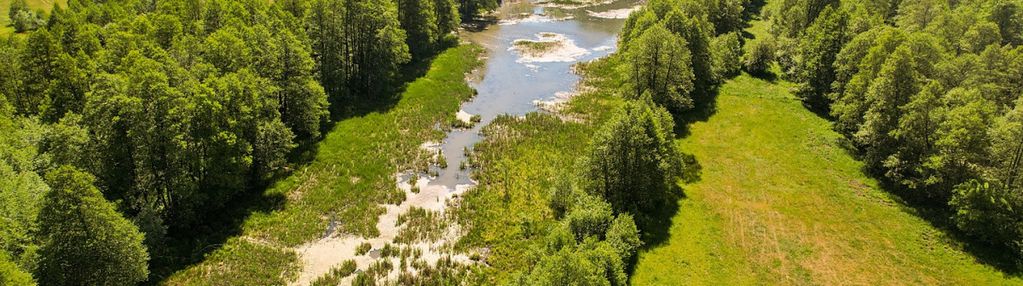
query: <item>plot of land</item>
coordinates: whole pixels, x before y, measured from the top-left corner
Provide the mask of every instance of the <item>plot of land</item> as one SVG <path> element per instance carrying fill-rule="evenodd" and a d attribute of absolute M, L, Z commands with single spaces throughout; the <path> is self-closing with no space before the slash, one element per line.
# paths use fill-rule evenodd
<path fill-rule="evenodd" d="M 718 285 L 755 284 L 883 285 L 903 284 L 951 285 L 986 285 L 1023 284 L 1019 278 L 1009 278 L 992 267 L 976 262 L 972 256 L 953 246 L 955 242 L 917 216 L 908 212 L 860 171 L 861 165 L 840 146 L 841 136 L 831 130 L 830 123 L 807 110 L 789 93 L 787 83 L 776 84 L 744 75 L 724 84 L 717 100 L 717 110 L 708 120 L 690 125 L 691 134 L 679 142 L 684 151 L 693 154 L 702 166 L 702 179 L 685 187 L 686 198 L 682 199 L 680 209 L 673 219 L 669 239 L 641 253 L 631 281 L 638 285 L 714 284 Z"/>

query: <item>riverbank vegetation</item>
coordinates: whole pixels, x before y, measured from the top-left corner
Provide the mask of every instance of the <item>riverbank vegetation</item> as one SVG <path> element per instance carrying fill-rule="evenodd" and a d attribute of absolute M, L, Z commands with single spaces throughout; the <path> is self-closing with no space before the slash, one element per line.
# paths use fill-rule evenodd
<path fill-rule="evenodd" d="M 855 73 L 876 72 L 901 43 L 907 43 L 901 66 L 890 68 L 891 75 L 921 77 L 917 67 L 965 69 L 941 73 L 958 79 L 933 79 L 961 84 L 977 83 L 980 87 L 1009 94 L 1021 77 L 1015 66 L 1015 42 L 991 40 L 971 50 L 980 53 L 989 48 L 990 65 L 968 67 L 983 55 L 961 57 L 971 49 L 940 48 L 952 40 L 931 39 L 914 45 L 908 39 L 927 36 L 927 28 L 897 33 L 902 27 L 894 7 L 873 4 L 801 1 L 732 4 L 736 17 L 699 17 L 719 5 L 687 5 L 685 1 L 652 1 L 627 19 L 616 55 L 577 67 L 584 78 L 579 94 L 556 113 L 499 118 L 485 129 L 486 139 L 473 150 L 474 175 L 481 185 L 467 194 L 459 210 L 461 223 L 468 231 L 461 246 L 489 250 L 483 275 L 492 283 L 533 285 L 546 282 L 585 281 L 620 284 L 620 266 L 635 284 L 672 284 L 685 280 L 696 284 L 808 283 L 916 283 L 1015 284 L 1019 253 L 978 250 L 976 237 L 1005 237 L 1016 229 L 1013 200 L 990 183 L 970 183 L 970 200 L 945 196 L 951 210 L 936 213 L 948 222 L 933 221 L 934 212 L 889 184 L 884 173 L 871 172 L 868 145 L 855 143 L 858 132 L 843 131 L 841 118 L 817 117 L 822 107 L 832 106 L 831 87 L 857 85 L 865 92 L 872 85 L 878 95 L 919 84 L 920 79 L 877 81 Z M 670 111 L 678 125 L 674 131 L 683 138 L 678 146 L 696 156 L 682 155 L 679 163 L 685 190 L 661 201 L 660 208 L 642 207 L 642 193 L 658 187 L 631 190 L 629 198 L 604 196 L 589 170 L 607 170 L 621 175 L 642 167 L 615 170 L 592 164 L 594 150 L 611 150 L 600 135 L 614 129 L 622 111 L 643 103 Z M 941 9 L 948 19 L 987 36 L 1014 31 L 1013 20 L 976 29 L 969 25 L 1019 13 L 1013 1 L 990 4 L 965 3 Z M 625 252 L 609 259 L 600 249 L 620 242 L 623 236 L 600 232 L 624 216 L 631 217 L 641 240 L 638 256 Z M 889 99 L 876 99 L 849 118 L 883 119 L 922 106 L 950 106 L 938 100 L 912 105 L 908 99 L 894 105 Z M 969 102 L 987 97 L 975 92 L 973 96 L 956 96 L 958 104 L 977 110 L 967 122 L 1002 122 L 992 108 Z M 965 146 L 960 140 L 992 132 L 966 127 L 950 130 L 944 143 Z M 875 29 L 901 34 L 897 43 L 872 43 L 891 36 L 863 35 L 857 45 L 853 35 Z M 906 126 L 930 126 L 928 136 L 938 136 L 941 124 L 928 120 L 926 124 L 906 122 Z M 989 240 L 995 249 L 1016 249 L 1011 240 Z M 1006 150 L 980 140 L 980 150 Z M 998 230 L 970 230 L 964 221 Z M 1003 170 L 957 159 L 966 166 Z M 871 115 L 871 104 L 889 107 Z M 823 105 L 813 96 L 825 89 Z M 601 152 L 601 158 L 614 163 L 616 157 Z M 883 136 L 905 136 L 886 128 Z M 618 180 L 642 180 L 645 176 L 629 176 Z M 960 236 L 962 228 L 978 236 Z M 641 157 L 631 156 L 629 162 L 643 162 Z M 655 147 L 637 148 L 658 154 Z M 794 33 L 785 26 L 801 27 Z M 761 16 L 766 20 L 746 23 Z"/>
<path fill-rule="evenodd" d="M 0 226 L 3 272 L 28 274 L 43 285 L 157 283 L 184 266 L 201 261 L 235 265 L 232 271 L 195 274 L 202 279 L 226 279 L 214 284 L 279 284 L 293 268 L 295 254 L 281 245 L 294 246 L 323 232 L 328 220 L 343 219 L 341 230 L 355 234 L 372 233 L 379 202 L 399 200 L 393 190 L 393 176 L 398 168 L 422 161 L 413 140 L 437 139 L 434 123 L 449 121 L 460 102 L 473 94 L 464 82 L 464 74 L 477 66 L 478 46 L 453 47 L 459 19 L 455 1 L 441 0 L 411 3 L 384 1 L 361 3 L 341 0 L 159 2 L 129 1 L 74 1 L 37 10 L 38 2 L 13 1 L 11 15 L 31 13 L 38 22 L 0 41 L 0 53 L 5 57 L 0 77 L 0 181 L 0 203 L 4 224 Z M 199 282 L 186 273 L 170 284 Z M 344 174 L 336 173 L 337 164 L 359 167 Z M 58 219 L 72 210 L 85 221 Z M 352 186 L 318 185 L 336 181 L 350 182 Z M 81 233 L 71 230 L 84 227 L 93 230 Z M 403 84 L 423 75 L 424 80 Z M 74 268 L 81 273 L 63 273 Z"/>

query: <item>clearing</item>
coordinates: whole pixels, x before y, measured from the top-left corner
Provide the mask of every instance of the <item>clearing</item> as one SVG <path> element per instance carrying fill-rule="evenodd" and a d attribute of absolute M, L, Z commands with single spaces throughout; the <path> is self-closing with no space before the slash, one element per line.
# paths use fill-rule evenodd
<path fill-rule="evenodd" d="M 993 267 L 978 263 L 970 254 L 962 251 L 955 241 L 910 211 L 861 172 L 861 165 L 841 145 L 842 137 L 831 129 L 831 123 L 807 110 L 789 91 L 791 84 L 782 82 L 775 83 L 743 75 L 724 84 L 717 99 L 716 112 L 704 122 L 689 125 L 690 134 L 679 142 L 683 151 L 694 155 L 702 167 L 701 180 L 683 187 L 687 198 L 680 200 L 680 209 L 673 219 L 669 238 L 641 252 L 631 282 L 636 285 L 667 285 L 685 281 L 689 284 L 793 284 L 860 285 L 925 284 L 983 285 L 1022 284 L 1020 278 L 1008 278 Z"/>

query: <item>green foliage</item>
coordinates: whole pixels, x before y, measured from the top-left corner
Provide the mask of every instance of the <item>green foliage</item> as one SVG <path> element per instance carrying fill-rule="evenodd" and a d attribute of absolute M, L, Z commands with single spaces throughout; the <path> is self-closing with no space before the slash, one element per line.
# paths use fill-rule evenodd
<path fill-rule="evenodd" d="M 613 217 L 611 206 L 606 202 L 599 198 L 588 195 L 583 195 L 577 199 L 577 201 L 563 219 L 574 236 L 576 240 L 581 241 L 590 237 L 594 237 L 598 239 L 602 239 L 612 221 Z"/>
<path fill-rule="evenodd" d="M 803 100 L 818 108 L 826 108 L 829 104 L 825 95 L 831 92 L 831 87 L 835 77 L 834 63 L 837 55 L 841 50 L 847 40 L 845 29 L 848 24 L 847 16 L 844 11 L 834 9 L 830 5 L 822 11 L 820 16 L 808 27 L 800 40 L 799 51 L 801 58 L 799 73 L 799 81 L 806 85 L 799 93 Z"/>
<path fill-rule="evenodd" d="M 636 213 L 655 210 L 664 202 L 674 198 L 674 187 L 681 175 L 684 167 L 680 152 L 674 144 L 674 123 L 670 115 L 663 109 L 641 102 L 627 104 L 612 117 L 593 137 L 589 153 L 583 163 L 585 189 L 608 200 L 616 211 L 626 211 Z"/>
<path fill-rule="evenodd" d="M 771 6 L 765 9 L 769 11 L 770 15 L 772 34 L 779 36 L 783 36 L 793 38 L 797 37 L 803 30 L 810 26 L 827 7 L 837 6 L 839 1 L 833 0 L 785 0 L 772 2 Z"/>
<path fill-rule="evenodd" d="M 772 39 L 755 39 L 748 42 L 743 58 L 743 65 L 746 71 L 751 74 L 762 75 L 768 73 L 775 58 L 775 46 Z"/>
<path fill-rule="evenodd" d="M 47 174 L 46 179 L 53 190 L 46 194 L 39 216 L 41 249 L 39 267 L 37 276 L 41 283 L 48 285 L 83 284 L 108 285 L 124 285 L 137 283 L 146 280 L 148 274 L 147 265 L 149 257 L 142 243 L 142 235 L 135 226 L 119 214 L 111 203 L 105 200 L 98 190 L 93 185 L 94 177 L 68 166 L 63 166 Z"/>
<path fill-rule="evenodd" d="M 0 253 L 0 284 L 7 285 L 22 285 L 27 286 L 36 284 L 31 275 L 19 268 L 14 262 L 10 261 L 6 253 Z"/>
<path fill-rule="evenodd" d="M 654 102 L 672 111 L 683 111 L 693 107 L 693 100 L 691 94 L 694 88 L 694 77 L 692 69 L 687 63 L 692 60 L 684 39 L 666 29 L 660 25 L 655 25 L 644 31 L 630 46 L 626 53 L 630 66 L 630 80 L 634 90 L 632 94 L 633 98 L 639 98 L 643 96 L 650 96 Z"/>
<path fill-rule="evenodd" d="M 954 218 L 958 227 L 992 244 L 1001 245 L 1013 250 L 1018 255 L 1023 253 L 1023 215 L 1019 211 L 1023 206 L 1023 198 L 1019 194 L 1018 186 L 1007 188 L 999 184 L 993 186 L 987 182 L 971 181 L 957 187 L 950 203 L 956 210 Z"/>
<path fill-rule="evenodd" d="M 737 31 L 731 33 L 723 34 L 712 39 L 711 44 L 711 49 L 713 60 L 714 74 L 718 75 L 723 78 L 728 78 L 736 76 L 741 72 L 743 51 L 742 49 L 741 36 Z"/>
<path fill-rule="evenodd" d="M 406 31 L 402 30 L 402 24 L 399 20 L 399 11 L 395 2 L 380 0 L 364 2 L 349 0 L 314 0 L 311 5 L 310 12 L 306 19 L 311 40 L 312 53 L 315 59 L 321 82 L 329 96 L 333 111 L 340 111 L 341 103 L 352 103 L 358 100 L 378 100 L 370 96 L 378 94 L 393 80 L 399 65 L 406 63 L 410 60 L 409 47 L 406 43 Z M 416 14 L 408 15 L 411 11 L 402 10 L 410 19 L 418 17 L 421 22 L 409 22 L 409 25 L 433 25 L 434 18 Z M 430 27 L 416 27 L 421 33 L 414 31 L 415 41 L 431 39 Z"/>
<path fill-rule="evenodd" d="M 631 261 L 632 258 L 643 243 L 640 238 L 640 234 L 631 214 L 624 213 L 617 216 L 608 228 L 605 237 L 608 244 L 616 251 L 618 256 L 624 261 Z"/>
<path fill-rule="evenodd" d="M 495 10 L 500 6 L 500 2 L 496 0 L 459 0 L 457 7 L 459 13 L 464 21 L 470 21 L 481 15 L 481 14 Z"/>

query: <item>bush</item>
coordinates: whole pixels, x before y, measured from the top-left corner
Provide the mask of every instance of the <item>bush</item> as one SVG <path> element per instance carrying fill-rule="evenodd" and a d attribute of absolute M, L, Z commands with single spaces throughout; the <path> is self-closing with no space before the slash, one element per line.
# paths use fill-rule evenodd
<path fill-rule="evenodd" d="M 756 39 L 748 43 L 743 60 L 743 63 L 748 73 L 756 75 L 762 75 L 767 74 L 774 59 L 775 48 L 771 39 Z"/>
<path fill-rule="evenodd" d="M 551 188 L 550 193 L 551 197 L 549 201 L 549 207 L 553 212 L 555 218 L 559 219 L 563 218 L 568 211 L 573 206 L 575 201 L 580 193 L 572 184 L 569 180 L 564 179 L 557 182 L 555 186 Z"/>
<path fill-rule="evenodd" d="M 357 247 L 355 251 L 356 256 L 357 255 L 363 255 L 367 253 L 372 249 L 372 245 L 369 243 L 364 242 L 358 246 Z"/>
<path fill-rule="evenodd" d="M 45 25 L 45 21 L 35 12 L 28 10 L 19 10 L 12 15 L 14 16 L 10 19 L 11 23 L 17 33 L 35 30 Z"/>
<path fill-rule="evenodd" d="M 18 267 L 18 265 L 9 260 L 6 253 L 0 251 L 0 285 L 35 285 L 35 283 L 30 275 Z"/>
<path fill-rule="evenodd" d="M 713 39 L 711 43 L 712 49 L 713 63 L 714 73 L 723 78 L 727 78 L 735 76 L 741 71 L 743 63 L 742 62 L 743 52 L 741 44 L 740 36 L 738 32 L 734 32 L 721 35 Z"/>
<path fill-rule="evenodd" d="M 569 211 L 565 218 L 566 222 L 576 239 L 580 241 L 591 236 L 602 238 L 610 225 L 613 217 L 612 216 L 611 206 L 606 202 L 598 198 L 588 195 L 584 195 L 576 202 L 574 207 Z"/>
<path fill-rule="evenodd" d="M 636 252 L 636 251 L 643 243 L 640 238 L 639 231 L 633 219 L 632 215 L 626 213 L 624 214 L 619 214 L 611 224 L 606 233 L 605 237 L 607 242 L 617 253 L 621 257 L 623 261 L 629 261 Z"/>
<path fill-rule="evenodd" d="M 1005 245 L 1017 253 L 1017 257 L 1023 257 L 1023 211 L 1023 198 L 1018 194 L 987 182 L 972 181 L 960 185 L 956 189 L 950 204 L 956 211 L 954 218 L 958 227 L 970 234 L 996 245 Z"/>

